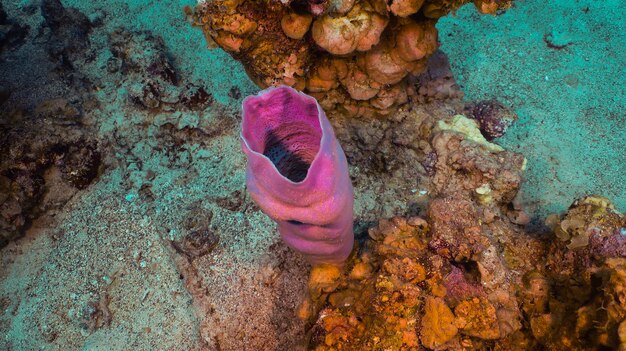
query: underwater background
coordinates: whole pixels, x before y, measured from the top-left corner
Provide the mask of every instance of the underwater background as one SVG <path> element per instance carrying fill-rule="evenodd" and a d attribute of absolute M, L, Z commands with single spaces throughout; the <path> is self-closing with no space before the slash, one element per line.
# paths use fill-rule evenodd
<path fill-rule="evenodd" d="M 313 271 L 305 259 L 282 242 L 274 224 L 246 192 L 246 159 L 239 140 L 243 98 L 261 91 L 258 62 L 278 67 L 285 62 L 260 55 L 228 54 L 229 42 L 216 40 L 218 48 L 206 49 L 220 32 L 196 21 L 237 15 L 222 9 L 253 4 L 282 12 L 286 5 L 302 13 L 302 2 L 285 5 L 270 0 L 220 1 L 221 6 L 198 11 L 194 0 L 0 1 L 0 350 L 411 350 L 434 349 L 565 350 L 626 349 L 626 203 L 626 1 L 496 1 L 503 8 L 477 10 L 492 0 L 478 0 L 456 9 L 463 1 L 426 0 L 420 12 L 390 20 L 401 28 L 409 20 L 436 26 L 439 39 L 422 71 L 409 74 L 401 83 L 408 97 L 381 116 L 351 116 L 335 101 L 336 110 L 326 108 L 330 98 L 316 96 L 326 111 L 348 160 L 354 193 L 354 228 L 358 249 L 341 272 Z M 424 10 L 431 3 L 447 11 L 439 19 L 429 18 Z M 503 133 L 490 135 L 485 120 L 506 124 Z M 381 10 L 365 0 L 356 2 L 369 17 Z M 272 26 L 265 24 L 252 32 L 260 36 Z M 329 60 L 310 54 L 310 62 Z M 391 85 L 372 83 L 381 90 Z"/>

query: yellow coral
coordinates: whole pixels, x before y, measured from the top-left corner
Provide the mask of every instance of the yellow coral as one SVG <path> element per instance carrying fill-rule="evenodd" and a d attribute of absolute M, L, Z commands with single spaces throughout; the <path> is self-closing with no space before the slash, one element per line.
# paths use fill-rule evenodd
<path fill-rule="evenodd" d="M 476 122 L 462 115 L 455 115 L 449 123 L 441 119 L 438 123 L 438 129 L 446 131 L 452 131 L 463 135 L 464 139 L 481 145 L 492 152 L 500 152 L 505 150 L 502 147 L 496 144 L 488 142 L 481 133 Z"/>
<path fill-rule="evenodd" d="M 308 285 L 309 291 L 313 296 L 319 295 L 324 292 L 332 291 L 336 285 L 339 278 L 341 274 L 341 269 L 335 265 L 325 264 L 321 264 L 313 267 L 311 271 Z"/>

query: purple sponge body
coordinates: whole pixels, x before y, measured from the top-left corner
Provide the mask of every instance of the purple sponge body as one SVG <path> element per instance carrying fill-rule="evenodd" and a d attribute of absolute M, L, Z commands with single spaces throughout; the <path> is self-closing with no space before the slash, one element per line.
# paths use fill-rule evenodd
<path fill-rule="evenodd" d="M 252 198 L 268 216 L 277 222 L 281 236 L 288 246 L 302 253 L 311 264 L 327 263 L 340 264 L 346 260 L 353 247 L 353 190 L 349 176 L 346 158 L 323 111 L 315 99 L 290 87 L 282 86 L 261 91 L 258 95 L 247 97 L 243 102 L 243 114 L 241 144 L 248 161 L 247 170 L 247 188 Z"/>

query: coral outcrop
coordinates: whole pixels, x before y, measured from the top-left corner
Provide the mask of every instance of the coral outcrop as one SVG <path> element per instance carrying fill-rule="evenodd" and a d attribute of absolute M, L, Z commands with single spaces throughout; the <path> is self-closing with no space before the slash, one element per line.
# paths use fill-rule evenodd
<path fill-rule="evenodd" d="M 444 198 L 433 201 L 426 219 L 417 217 L 382 220 L 368 232 L 371 240 L 366 241 L 343 274 L 312 274 L 308 301 L 304 303 L 301 315 L 314 323 L 309 335 L 309 349 L 314 350 L 485 350 L 566 350 L 625 350 L 626 298 L 626 217 L 616 212 L 608 200 L 595 196 L 577 200 L 566 215 L 549 218 L 555 234 L 546 241 L 526 234 L 504 217 L 486 223 L 480 214 L 483 205 L 459 198 Z"/>
<path fill-rule="evenodd" d="M 516 279 L 514 274 L 500 262 L 480 257 L 481 253 L 475 252 L 462 257 L 458 248 L 446 248 L 436 236 L 446 230 L 441 223 L 434 225 L 419 217 L 407 218 L 396 218 L 380 221 L 377 227 L 370 229 L 369 235 L 372 240 L 367 242 L 343 279 L 338 279 L 337 288 L 323 295 L 326 301 L 311 332 L 310 350 L 379 350 L 458 349 L 469 346 L 477 349 L 493 345 L 493 340 L 506 337 L 521 327 L 520 316 L 514 290 L 508 281 Z M 472 238 L 482 240 L 484 244 L 490 240 L 481 234 L 475 217 L 462 216 L 467 223 L 454 222 L 449 225 L 467 231 L 477 231 Z M 442 206 L 450 205 L 467 206 L 462 200 L 458 205 L 452 200 L 442 202 Z M 488 271 L 497 272 L 496 280 Z M 484 249 L 482 256 L 487 256 L 489 251 Z"/>
<path fill-rule="evenodd" d="M 525 307 L 524 313 L 532 335 L 538 343 L 550 349 L 571 349 L 580 350 L 603 349 L 622 350 L 626 349 L 626 343 L 624 337 L 624 327 L 626 319 L 626 217 L 618 212 L 608 199 L 598 196 L 588 196 L 574 202 L 566 214 L 561 216 L 550 215 L 545 222 L 553 229 L 554 237 L 546 255 L 547 259 L 543 270 L 530 272 L 526 274 L 521 295 Z"/>
<path fill-rule="evenodd" d="M 409 77 L 424 73 L 428 60 L 438 48 L 436 20 L 470 1 L 464 0 L 396 0 L 387 2 L 379 0 L 274 1 L 268 0 L 215 0 L 201 2 L 194 10 L 186 8 L 190 21 L 202 29 L 210 47 L 219 46 L 243 64 L 252 80 L 262 88 L 285 84 L 313 95 L 327 111 L 338 110 L 349 116 L 376 116 L 387 115 L 409 100 L 406 87 L 411 84 Z M 510 7 L 510 0 L 474 0 L 479 12 L 495 14 L 496 10 Z M 445 84 L 439 90 L 446 90 Z"/>
<path fill-rule="evenodd" d="M 308 298 L 302 305 L 299 315 L 311 324 L 308 342 L 311 350 L 528 350 L 546 349 L 564 350 L 624 349 L 625 309 L 624 267 L 626 254 L 626 217 L 617 212 L 609 200 L 594 195 L 577 200 L 565 215 L 552 215 L 545 221 L 550 232 L 536 233 L 526 226 L 530 220 L 515 200 L 527 162 L 522 155 L 508 151 L 488 140 L 495 136 L 488 131 L 498 131 L 497 123 L 481 123 L 514 116 L 494 103 L 485 101 L 480 108 L 469 108 L 471 119 L 461 115 L 439 118 L 422 113 L 418 107 L 410 116 L 399 113 L 392 120 L 378 121 L 378 129 L 372 124 L 351 134 L 353 138 L 367 138 L 385 167 L 395 166 L 390 162 L 423 162 L 422 167 L 414 167 L 413 173 L 432 198 L 419 217 L 397 217 L 381 221 L 369 231 L 369 238 L 361 240 L 357 251 L 347 263 L 345 272 L 321 270 L 311 274 Z M 346 150 L 358 163 L 361 150 L 353 149 L 354 145 Z M 412 145 L 410 153 L 398 145 Z M 396 149 L 395 158 L 384 153 Z M 350 122 L 351 129 L 360 124 Z"/>
<path fill-rule="evenodd" d="M 488 142 L 482 135 L 476 122 L 459 114 L 446 119 L 434 120 L 427 118 L 420 122 L 426 130 L 417 134 L 421 141 L 415 144 L 435 155 L 428 175 L 430 192 L 434 198 L 428 207 L 424 217 L 395 218 L 380 221 L 378 226 L 369 230 L 369 239 L 362 243 L 358 253 L 348 264 L 345 273 L 320 289 L 313 274 L 309 288 L 309 299 L 303 305 L 301 316 L 311 318 L 310 350 L 360 350 L 483 349 L 489 348 L 521 330 L 523 321 L 516 289 L 521 285 L 522 277 L 518 270 L 531 269 L 536 262 L 507 259 L 511 251 L 523 258 L 542 248 L 542 244 L 523 234 L 522 228 L 509 219 L 510 205 L 519 188 L 524 165 L 523 157 Z"/>

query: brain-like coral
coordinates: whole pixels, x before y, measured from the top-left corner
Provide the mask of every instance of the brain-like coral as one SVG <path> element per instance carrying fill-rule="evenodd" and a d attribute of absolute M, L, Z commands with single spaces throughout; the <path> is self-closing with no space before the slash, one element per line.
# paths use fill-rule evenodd
<path fill-rule="evenodd" d="M 470 1 L 466 0 L 283 0 L 213 0 L 201 2 L 194 10 L 187 8 L 190 20 L 202 29 L 210 47 L 219 46 L 243 64 L 252 80 L 262 88 L 282 84 L 292 86 L 314 96 L 327 111 L 337 110 L 350 116 L 385 116 L 407 101 L 407 77 L 425 72 L 428 60 L 438 48 L 437 32 L 435 25 L 438 19 Z M 495 14 L 496 10 L 510 6 L 510 0 L 474 0 L 479 12 Z"/>

